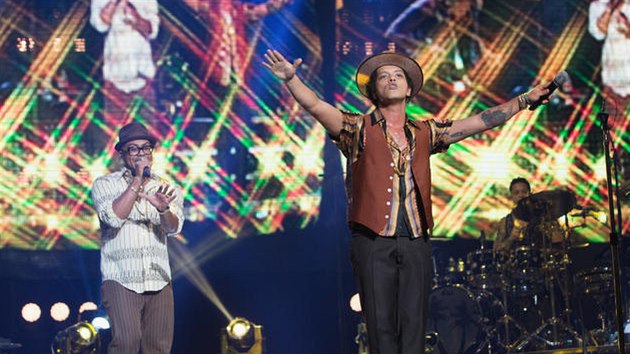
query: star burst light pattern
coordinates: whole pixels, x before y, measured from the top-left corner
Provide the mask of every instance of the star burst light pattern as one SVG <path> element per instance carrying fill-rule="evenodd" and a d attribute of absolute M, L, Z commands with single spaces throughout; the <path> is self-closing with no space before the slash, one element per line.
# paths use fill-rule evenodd
<path fill-rule="evenodd" d="M 410 105 L 409 112 L 413 118 L 443 117 L 457 120 L 515 96 L 510 83 L 521 83 L 521 92 L 539 80 L 549 80 L 562 69 L 569 68 L 576 87 L 583 89 L 579 94 L 563 93 L 557 103 L 533 112 L 523 112 L 504 127 L 453 145 L 447 153 L 432 157 L 436 235 L 474 237 L 482 230 L 488 231 L 511 208 L 505 187 L 514 176 L 528 177 L 536 190 L 567 188 L 577 193 L 579 202 L 602 210 L 607 206 L 602 151 L 597 144 L 599 131 L 595 116 L 598 109 L 599 66 L 597 48 L 587 32 L 587 2 L 578 2 L 561 29 L 551 32 L 517 1 L 502 2 L 479 9 L 478 27 L 472 34 L 469 24 L 446 20 L 434 24 L 429 32 L 430 41 L 406 41 L 384 37 L 384 24 L 409 2 L 392 2 L 392 14 L 357 0 L 362 11 L 348 11 L 353 0 L 340 3 L 336 101 L 341 108 L 362 113 L 369 108 L 354 86 L 354 69 L 365 54 L 392 47 L 416 57 L 424 69 L 425 85 L 420 97 Z M 303 56 L 302 79 L 321 94 L 323 85 L 318 75 L 322 62 L 320 44 L 311 1 L 294 1 L 276 14 L 247 23 L 246 33 L 236 32 L 238 67 L 234 68 L 228 83 L 215 81 L 213 76 L 223 57 L 212 43 L 231 29 L 207 24 L 214 17 L 205 17 L 179 1 L 161 2 L 159 36 L 152 44 L 158 74 L 153 83 L 155 100 L 136 101 L 127 109 L 138 117 L 147 109 L 156 124 L 150 129 L 162 142 L 154 153 L 154 171 L 180 184 L 186 196 L 186 216 L 189 222 L 208 222 L 230 238 L 248 234 L 268 234 L 290 227 L 306 228 L 317 220 L 320 210 L 325 133 L 260 65 L 262 51 L 272 46 L 292 57 Z M 0 246 L 30 249 L 98 248 L 98 222 L 90 204 L 89 187 L 94 179 L 114 168 L 118 160 L 111 148 L 117 139 L 117 128 L 103 104 L 104 97 L 113 94 L 101 81 L 103 36 L 89 25 L 89 1 L 53 1 L 33 2 L 13 0 L 0 4 L 0 168 Z M 577 233 L 593 242 L 607 239 L 607 226 L 592 220 L 571 219 Z M 478 58 L 473 65 L 454 55 L 463 37 L 473 37 L 481 44 Z M 615 143 L 623 154 L 628 152 L 628 119 L 621 112 L 613 122 Z"/>
<path fill-rule="evenodd" d="M 152 44 L 158 72 L 154 85 L 156 99 L 131 103 L 129 113 L 142 121 L 141 109 L 148 109 L 155 122 L 149 129 L 163 141 L 154 153 L 154 171 L 178 183 L 184 189 L 186 218 L 192 222 L 210 221 L 227 236 L 236 237 L 241 234 L 265 234 L 284 229 L 287 216 L 301 228 L 315 221 L 319 211 L 324 131 L 313 129 L 314 123 L 286 96 L 274 96 L 270 88 L 281 85 L 270 77 L 252 76 L 252 71 L 263 70 L 257 49 L 282 41 L 311 53 L 305 64 L 317 71 L 321 59 L 318 54 L 319 40 L 312 30 L 292 14 L 293 9 L 313 10 L 295 1 L 270 19 L 247 19 L 247 32 L 239 33 L 238 67 L 233 66 L 229 83 L 214 81 L 210 74 L 222 59 L 220 51 L 211 51 L 212 39 L 231 29 L 207 26 L 204 15 L 194 11 L 182 2 L 161 3 L 159 38 Z M 91 206 L 89 190 L 94 179 L 119 166 L 113 148 L 119 127 L 113 124 L 103 105 L 103 97 L 112 94 L 101 80 L 103 35 L 89 25 L 90 1 L 41 2 L 36 4 L 16 0 L 4 2 L 0 8 L 3 15 L 0 31 L 2 78 L 0 134 L 1 170 L 0 194 L 2 239 L 0 246 L 31 249 L 98 248 L 98 221 Z M 231 2 L 223 2 L 214 6 L 232 6 Z"/>
<path fill-rule="evenodd" d="M 353 84 L 355 63 L 364 55 L 393 48 L 416 58 L 424 71 L 424 87 L 417 99 L 412 100 L 408 113 L 412 119 L 426 119 L 432 117 L 459 119 L 504 102 L 540 82 L 549 81 L 559 72 L 566 69 L 570 72 L 574 87 L 557 95 L 547 107 L 533 111 L 523 111 L 504 126 L 455 144 L 446 153 L 432 156 L 433 198 L 436 235 L 445 236 L 478 237 L 482 231 L 492 234 L 499 220 L 513 208 L 507 188 L 511 179 L 520 176 L 529 179 L 535 192 L 552 189 L 568 189 L 576 193 L 578 203 L 606 213 L 608 204 L 601 138 L 602 134 L 596 116 L 600 108 L 599 45 L 588 34 L 588 1 L 576 2 L 570 10 L 563 27 L 555 30 L 548 29 L 531 3 L 508 2 L 484 2 L 484 7 L 461 19 L 445 16 L 427 31 L 426 11 L 412 13 L 405 19 L 405 5 L 390 15 L 371 17 L 350 8 L 341 16 L 345 63 L 341 67 L 338 85 L 344 89 L 337 97 L 343 107 L 352 111 L 366 111 L 368 106 Z M 568 225 L 582 241 L 603 242 L 608 240 L 609 225 L 591 217 L 568 217 Z M 622 160 L 621 178 L 628 178 L 629 127 L 628 111 L 620 107 L 612 123 L 614 141 Z M 366 23 L 361 27 L 382 33 L 379 27 L 390 26 L 388 37 L 376 44 L 362 45 L 368 38 L 356 30 L 358 23 Z M 624 216 L 623 233 L 630 231 L 627 196 L 622 203 Z M 461 62 L 463 50 L 479 55 L 474 61 L 469 54 L 467 66 Z M 396 34 L 393 18 L 407 25 Z M 477 51 L 469 49 L 472 42 L 477 44 Z M 630 75 L 630 68 L 626 68 L 625 75 Z M 552 6 L 546 2 L 540 6 Z"/>

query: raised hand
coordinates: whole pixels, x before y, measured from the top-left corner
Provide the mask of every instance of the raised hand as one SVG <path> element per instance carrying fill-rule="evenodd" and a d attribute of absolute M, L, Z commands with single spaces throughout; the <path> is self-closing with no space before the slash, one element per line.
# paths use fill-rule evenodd
<path fill-rule="evenodd" d="M 167 185 L 161 185 L 158 189 L 154 194 L 148 194 L 142 190 L 139 194 L 140 197 L 146 199 L 150 203 L 160 212 L 166 211 L 171 202 L 177 197 L 173 188 Z"/>
<path fill-rule="evenodd" d="M 268 50 L 264 55 L 265 60 L 261 63 L 267 68 L 277 77 L 285 82 L 291 80 L 295 76 L 297 69 L 302 63 L 302 59 L 300 58 L 291 63 L 284 58 L 284 56 L 275 50 Z"/>
<path fill-rule="evenodd" d="M 141 34 L 145 37 L 149 37 L 152 31 L 151 24 L 149 20 L 143 18 L 139 13 L 136 7 L 132 4 L 127 2 L 129 0 L 123 0 L 125 8 L 125 13 L 130 15 L 132 17 L 126 17 L 123 22 L 130 26 Z"/>

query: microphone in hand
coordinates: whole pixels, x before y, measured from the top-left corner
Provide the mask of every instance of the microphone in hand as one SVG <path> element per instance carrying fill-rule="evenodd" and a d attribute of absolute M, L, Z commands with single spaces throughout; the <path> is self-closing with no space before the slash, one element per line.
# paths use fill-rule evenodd
<path fill-rule="evenodd" d="M 144 177 L 142 178 L 149 178 L 151 177 L 151 173 L 150 168 L 149 166 L 145 166 L 143 170 L 142 176 Z"/>
<path fill-rule="evenodd" d="M 570 80 L 569 74 L 565 71 L 563 71 L 558 74 L 546 88 L 546 89 L 550 91 L 546 94 L 541 96 L 535 101 L 530 104 L 529 109 L 533 111 L 541 105 L 543 101 L 547 100 L 550 96 L 556 89 L 564 84 Z"/>

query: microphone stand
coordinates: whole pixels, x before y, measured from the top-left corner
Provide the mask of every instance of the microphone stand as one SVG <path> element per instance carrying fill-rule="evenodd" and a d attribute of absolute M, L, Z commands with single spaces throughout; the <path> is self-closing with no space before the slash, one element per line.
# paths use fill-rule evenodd
<path fill-rule="evenodd" d="M 603 144 L 605 155 L 605 159 L 609 208 L 610 232 L 609 242 L 611 248 L 613 279 L 614 294 L 616 315 L 616 324 L 618 336 L 617 348 L 619 354 L 623 354 L 625 349 L 623 301 L 622 295 L 620 271 L 619 244 L 619 239 L 621 230 L 622 220 L 619 189 L 618 168 L 616 161 L 616 152 L 610 134 L 610 129 L 608 125 L 608 120 L 609 114 L 605 112 L 600 112 L 597 116 L 600 122 L 603 135 Z M 618 219 L 615 215 L 615 196 L 617 203 L 617 211 Z M 612 145 L 613 157 L 612 155 L 613 162 L 611 164 L 611 147 Z M 613 189 L 613 173 L 615 178 L 615 186 Z"/>

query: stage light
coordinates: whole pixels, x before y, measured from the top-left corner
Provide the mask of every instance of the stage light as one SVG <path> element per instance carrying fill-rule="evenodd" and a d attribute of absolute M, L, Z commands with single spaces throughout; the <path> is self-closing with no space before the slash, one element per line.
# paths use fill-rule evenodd
<path fill-rule="evenodd" d="M 86 311 L 93 310 L 97 310 L 98 308 L 98 307 L 94 302 L 88 301 L 89 302 L 85 302 L 79 306 L 79 314 L 81 314 Z"/>
<path fill-rule="evenodd" d="M 40 306 L 34 303 L 28 303 L 23 306 L 21 311 L 22 317 L 25 321 L 33 323 L 34 322 L 38 320 L 41 316 L 41 310 Z"/>
<path fill-rule="evenodd" d="M 356 312 L 362 312 L 362 309 L 360 301 L 360 297 L 358 293 L 355 293 L 350 299 L 349 304 L 351 309 Z"/>
<path fill-rule="evenodd" d="M 50 313 L 51 317 L 55 320 L 60 322 L 65 320 L 68 319 L 70 312 L 68 305 L 62 302 L 57 302 L 51 306 Z"/>
<path fill-rule="evenodd" d="M 603 224 L 607 224 L 608 220 L 608 216 L 607 212 L 603 211 L 593 211 L 589 213 L 589 216 L 592 216 L 599 221 L 599 222 Z"/>
<path fill-rule="evenodd" d="M 74 41 L 74 46 L 75 52 L 85 52 L 86 50 L 86 43 L 85 38 L 75 38 Z"/>
<path fill-rule="evenodd" d="M 79 317 L 79 321 L 89 322 L 98 331 L 110 329 L 110 324 L 109 319 L 107 315 L 104 310 L 96 308 L 80 312 Z"/>
<path fill-rule="evenodd" d="M 85 354 L 100 353 L 100 337 L 96 328 L 87 322 L 79 322 L 57 333 L 51 346 L 53 353 L 58 354 L 77 354 L 81 353 Z"/>
<path fill-rule="evenodd" d="M 253 323 L 244 318 L 237 317 L 232 320 L 225 329 L 222 330 L 221 337 L 221 354 L 263 354 L 263 347 L 262 326 Z"/>
<path fill-rule="evenodd" d="M 460 80 L 458 80 L 453 82 L 453 91 L 457 93 L 461 93 L 465 91 L 466 90 L 466 86 L 464 82 Z"/>

